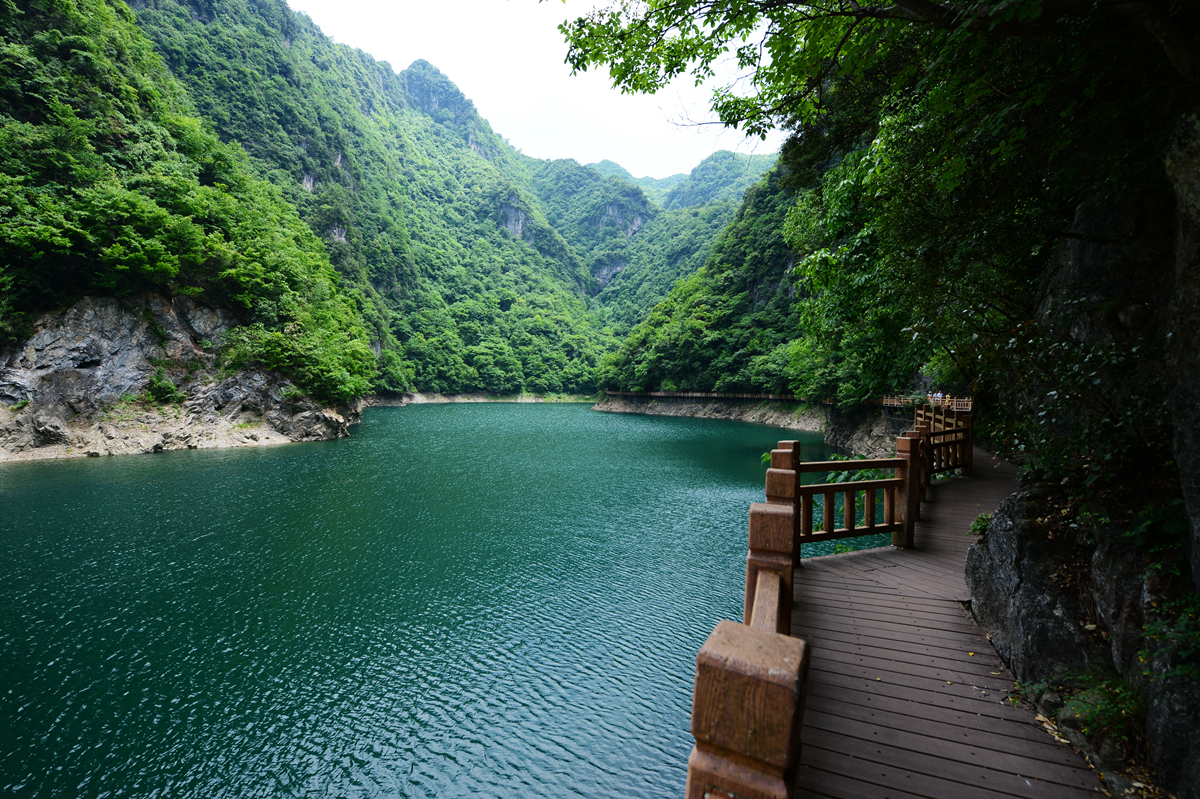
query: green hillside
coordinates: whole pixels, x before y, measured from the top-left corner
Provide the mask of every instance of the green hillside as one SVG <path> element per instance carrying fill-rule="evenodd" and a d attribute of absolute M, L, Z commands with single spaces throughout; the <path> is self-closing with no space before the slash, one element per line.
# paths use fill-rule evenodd
<path fill-rule="evenodd" d="M 4 327 L 16 337 L 33 315 L 85 293 L 185 292 L 240 310 L 247 326 L 231 342 L 231 355 L 283 369 L 322 397 L 347 398 L 374 391 L 580 392 L 593 390 L 599 361 L 676 283 L 700 268 L 745 189 L 772 160 L 718 152 L 686 176 L 635 179 L 611 161 L 593 167 L 526 157 L 499 138 L 451 80 L 424 61 L 398 72 L 360 51 L 335 43 L 279 0 L 146 0 L 136 6 L 83 1 L 6 7 L 5 118 Z M 284 244 L 260 244 L 253 236 L 285 237 Z M 60 43 L 74 36 L 89 40 L 86 48 Z M 210 196 L 234 203 L 214 213 Z M 296 340 L 283 337 L 283 329 L 308 332 Z"/>
<path fill-rule="evenodd" d="M 261 171 L 290 199 L 324 243 L 349 292 L 355 296 L 394 377 L 382 387 L 397 390 L 408 387 L 447 392 L 583 391 L 592 388 L 592 371 L 606 343 L 587 313 L 585 294 L 592 284 L 585 266 L 545 218 L 538 202 L 527 191 L 522 157 L 500 139 L 449 79 L 423 61 L 399 73 L 359 51 L 330 41 L 308 20 L 277 0 L 224 2 L 218 5 L 157 0 L 138 7 L 138 21 L 224 140 L 241 142 Z"/>
<path fill-rule="evenodd" d="M 747 189 L 757 183 L 762 174 L 774 164 L 777 158 L 776 154 L 764 155 L 750 155 L 734 153 L 729 151 L 718 151 L 704 160 L 683 179 L 670 188 L 662 204 L 664 208 L 671 210 L 694 207 L 717 201 L 728 201 L 739 203 Z"/>
<path fill-rule="evenodd" d="M 726 151 L 719 151 L 703 161 L 670 189 L 664 198 L 666 210 L 659 213 L 632 239 L 624 257 L 610 262 L 608 279 L 602 281 L 597 299 L 599 314 L 616 333 L 624 335 L 636 324 L 645 319 L 655 305 L 666 297 L 677 280 L 695 273 L 705 264 L 719 233 L 732 221 L 745 193 L 775 161 L 775 156 L 745 156 Z"/>
<path fill-rule="evenodd" d="M 587 165 L 605 176 L 618 177 L 641 188 L 649 199 L 661 206 L 664 202 L 669 191 L 688 177 L 685 173 L 679 173 L 663 178 L 655 178 L 649 177 L 635 178 L 627 169 L 612 161 L 607 159 Z"/>
<path fill-rule="evenodd" d="M 65 305 L 83 294 L 123 295 L 146 290 L 193 296 L 237 310 L 246 324 L 230 347 L 236 362 L 256 361 L 281 370 L 318 396 L 331 400 L 348 399 L 368 391 L 376 367 L 359 314 L 342 290 L 324 248 L 276 188 L 256 176 L 240 147 L 221 143 L 192 107 L 184 90 L 165 70 L 124 5 L 110 6 L 100 0 L 50 0 L 0 4 L 0 328 L 7 338 L 25 335 L 35 314 Z"/>
<path fill-rule="evenodd" d="M 776 168 L 748 192 L 733 221 L 718 237 L 703 268 L 676 283 L 665 300 L 655 306 L 646 319 L 635 326 L 617 352 L 605 358 L 599 382 L 606 388 L 639 391 L 719 391 L 752 390 L 775 392 L 787 390 L 790 346 L 798 331 L 799 313 L 791 271 L 795 254 L 783 239 L 783 224 L 795 194 L 781 182 L 782 171 Z"/>

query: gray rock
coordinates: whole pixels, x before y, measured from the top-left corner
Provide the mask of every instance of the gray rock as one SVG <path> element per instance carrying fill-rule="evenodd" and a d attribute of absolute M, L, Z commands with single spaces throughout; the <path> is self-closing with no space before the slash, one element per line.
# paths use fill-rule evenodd
<path fill-rule="evenodd" d="M 1105 652 L 1082 630 L 1089 614 L 1077 599 L 1058 590 L 1052 578 L 1059 561 L 1058 550 L 1036 523 L 1038 500 L 1030 495 L 1039 493 L 1037 486 L 1026 486 L 1000 503 L 989 524 L 987 534 L 967 552 L 966 577 L 971 594 L 972 611 L 979 623 L 992 631 L 991 640 L 997 651 L 1020 681 L 1042 681 L 1069 674 L 1107 670 L 1109 664 Z"/>
<path fill-rule="evenodd" d="M 1195 799 L 1200 796 L 1200 687 L 1191 682 L 1181 682 L 1177 679 L 1162 689 L 1152 689 L 1146 712 L 1144 727 L 1150 747 L 1150 756 L 1163 787 L 1181 799 Z"/>
<path fill-rule="evenodd" d="M 976 619 L 991 632 L 992 644 L 1022 682 L 1052 681 L 1084 674 L 1108 675 L 1139 687 L 1146 702 L 1144 732 L 1161 785 L 1181 799 L 1200 798 L 1200 686 L 1179 677 L 1180 655 L 1170 646 L 1157 644 L 1144 636 L 1143 629 L 1161 603 L 1166 579 L 1144 574 L 1139 554 L 1118 527 L 1108 522 L 1088 532 L 1094 542 L 1089 564 L 1088 608 L 1071 592 L 1060 590 L 1052 578 L 1066 551 L 1047 539 L 1036 519 L 1045 513 L 1044 503 L 1054 488 L 1028 479 L 994 513 L 986 535 L 968 551 L 966 575 Z M 1052 719 L 1057 712 L 1060 730 L 1097 765 L 1114 795 L 1124 795 L 1128 781 L 1120 773 L 1122 752 L 1110 742 L 1084 736 L 1080 712 L 1086 705 L 1086 695 L 1067 701 L 1047 690 L 1035 698 L 1042 712 Z M 1106 650 L 1081 626 L 1090 617 L 1108 637 Z M 1141 657 L 1148 649 L 1152 654 L 1144 662 Z"/>
<path fill-rule="evenodd" d="M 348 437 L 350 424 L 358 422 L 359 407 L 325 408 L 308 398 L 284 398 L 294 387 L 284 376 L 253 368 L 213 382 L 215 359 L 200 346 L 216 342 L 237 323 L 231 312 L 199 305 L 189 298 L 166 299 L 154 293 L 130 298 L 86 297 L 69 308 L 37 319 L 31 338 L 0 352 L 0 403 L 27 402 L 27 406 L 0 427 L 0 460 L 38 448 L 77 445 L 81 454 L 92 456 L 185 449 L 217 445 L 213 435 L 239 422 L 263 422 L 292 441 Z M 142 391 L 158 368 L 150 359 L 200 366 L 188 375 L 199 378 L 184 383 L 183 368 L 172 370 L 186 397 L 183 405 L 186 421 L 143 412 L 135 427 L 103 420 L 73 437 L 68 425 Z M 235 437 L 234 442 L 258 442 L 265 439 L 257 434 Z M 160 433 L 154 427 L 166 428 L 171 425 L 201 428 Z"/>

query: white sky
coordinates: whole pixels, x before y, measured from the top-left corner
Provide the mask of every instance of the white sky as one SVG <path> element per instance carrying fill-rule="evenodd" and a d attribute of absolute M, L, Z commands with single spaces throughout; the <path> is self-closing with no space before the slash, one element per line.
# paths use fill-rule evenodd
<path fill-rule="evenodd" d="M 717 149 L 764 154 L 776 152 L 784 137 L 776 133 L 765 142 L 716 125 L 689 126 L 685 123 L 714 119 L 709 109 L 710 89 L 693 87 L 690 80 L 679 81 L 655 95 L 623 95 L 612 87 L 606 70 L 571 75 L 564 61 L 568 47 L 556 25 L 589 12 L 597 0 L 434 0 L 288 0 L 291 9 L 307 13 L 326 35 L 390 63 L 397 72 L 418 59 L 426 59 L 454 81 L 498 134 L 528 155 L 543 159 L 572 158 L 584 164 L 607 159 L 620 163 L 636 177 L 662 177 L 689 170 Z"/>

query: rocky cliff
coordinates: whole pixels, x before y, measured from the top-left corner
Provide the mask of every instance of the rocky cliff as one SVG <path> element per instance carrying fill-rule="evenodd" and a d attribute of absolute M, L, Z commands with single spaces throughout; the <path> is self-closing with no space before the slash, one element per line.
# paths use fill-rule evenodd
<path fill-rule="evenodd" d="M 1200 113 L 1185 114 L 1165 155 L 1167 180 L 1155 179 L 1123 198 L 1086 201 L 1077 210 L 1074 228 L 1078 237 L 1060 244 L 1040 288 L 1039 320 L 1049 328 L 1067 328 L 1072 341 L 1095 348 L 1113 342 L 1140 356 L 1127 370 L 1136 377 L 1133 387 L 1152 386 L 1167 400 L 1159 412 L 1144 410 L 1143 430 L 1169 426 L 1173 440 L 1148 466 L 1132 459 L 1119 475 L 1121 489 L 1099 496 L 1087 486 L 1097 478 L 1030 473 L 992 517 L 986 536 L 969 551 L 966 573 L 976 619 L 989 630 L 998 652 L 1072 742 L 1099 764 L 1113 795 L 1144 795 L 1122 770 L 1148 763 L 1163 788 L 1181 799 L 1200 798 L 1200 492 L 1200 249 Z M 1113 389 L 1107 416 L 1118 420 L 1132 402 L 1129 389 Z M 1164 461 L 1178 468 L 1177 478 L 1155 466 Z"/>
<path fill-rule="evenodd" d="M 983 538 L 968 551 L 966 570 L 972 613 L 989 631 L 994 647 L 1043 712 L 1074 745 L 1092 759 L 1113 796 L 1159 796 L 1141 792 L 1127 771 L 1145 754 L 1163 788 L 1180 799 L 1200 797 L 1200 686 L 1191 675 L 1187 639 L 1161 633 L 1161 613 L 1173 591 L 1173 576 L 1147 568 L 1134 543 L 1117 525 L 1101 517 L 1085 525 L 1060 526 L 1059 485 L 1042 482 L 1035 471 L 1022 476 L 1017 492 L 999 505 Z"/>
<path fill-rule="evenodd" d="M 283 376 L 259 370 L 224 371 L 214 350 L 224 333 L 237 323 L 230 313 L 196 304 L 186 297 L 170 299 L 154 294 L 123 298 L 85 297 L 67 309 L 39 318 L 29 339 L 0 351 L 0 460 L 127 454 L 182 449 L 255 445 L 338 438 L 348 435 L 348 425 L 357 421 L 358 408 L 326 409 L 305 396 Z"/>

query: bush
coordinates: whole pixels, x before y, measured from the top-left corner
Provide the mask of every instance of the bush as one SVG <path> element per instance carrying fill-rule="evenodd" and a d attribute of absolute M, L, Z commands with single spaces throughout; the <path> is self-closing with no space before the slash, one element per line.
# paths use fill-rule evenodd
<path fill-rule="evenodd" d="M 162 403 L 181 403 L 186 399 L 187 394 L 179 390 L 165 373 L 163 367 L 159 367 L 148 383 L 146 389 L 146 394 L 155 401 Z"/>

